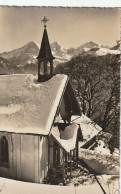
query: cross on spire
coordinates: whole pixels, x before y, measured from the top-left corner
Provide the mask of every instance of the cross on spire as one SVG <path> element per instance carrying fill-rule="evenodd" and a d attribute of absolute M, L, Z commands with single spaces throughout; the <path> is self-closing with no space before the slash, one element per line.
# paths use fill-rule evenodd
<path fill-rule="evenodd" d="M 46 16 L 44 16 L 44 18 L 40 21 L 43 22 L 44 26 L 45 29 L 46 27 L 46 23 L 50 20 L 46 18 Z"/>

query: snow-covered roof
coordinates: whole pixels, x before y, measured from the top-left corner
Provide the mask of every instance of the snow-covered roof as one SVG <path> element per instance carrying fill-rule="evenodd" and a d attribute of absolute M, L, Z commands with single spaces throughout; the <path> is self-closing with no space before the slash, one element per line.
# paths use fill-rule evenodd
<path fill-rule="evenodd" d="M 81 129 L 83 137 L 83 141 L 81 142 L 80 140 L 79 146 L 81 147 L 87 142 L 100 132 L 102 129 L 101 127 L 96 124 L 89 118 L 83 114 L 82 115 L 81 117 L 77 116 L 72 116 L 71 118 L 71 122 L 76 124 L 80 124 Z"/>
<path fill-rule="evenodd" d="M 68 152 L 69 152 L 69 151 L 74 149 L 76 145 L 77 134 L 79 126 L 75 124 L 72 124 L 70 125 L 64 128 L 66 129 L 62 130 L 59 130 L 57 126 L 56 127 L 52 127 L 51 133 L 54 138 L 55 138 L 59 145 L 63 148 Z"/>
<path fill-rule="evenodd" d="M 3 131 L 19 133 L 25 133 L 40 134 L 47 135 L 49 132 L 53 122 L 58 106 L 68 79 L 66 75 L 59 75 L 54 76 L 49 80 L 45 82 L 37 82 L 37 76 L 28 74 L 26 75 L 5 75 L 0 76 L 0 127 L 0 131 Z"/>

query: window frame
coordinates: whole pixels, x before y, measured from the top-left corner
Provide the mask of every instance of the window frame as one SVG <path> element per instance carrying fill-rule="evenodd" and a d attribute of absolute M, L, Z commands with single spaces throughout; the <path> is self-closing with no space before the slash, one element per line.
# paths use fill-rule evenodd
<path fill-rule="evenodd" d="M 4 135 L 3 134 L 0 138 L 0 167 L 9 167 L 9 143 L 8 138 Z M 7 150 L 7 156 L 6 153 L 6 148 Z M 2 157 L 4 157 L 3 161 L 2 158 Z M 2 150 L 2 146 L 3 146 L 3 150 Z M 2 144 L 3 142 L 3 145 Z M 3 151 L 3 154 L 2 152 Z"/>

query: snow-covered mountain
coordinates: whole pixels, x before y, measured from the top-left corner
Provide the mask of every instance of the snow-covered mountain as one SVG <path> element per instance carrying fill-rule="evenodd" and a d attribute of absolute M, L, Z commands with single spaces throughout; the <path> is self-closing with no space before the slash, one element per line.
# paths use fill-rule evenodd
<path fill-rule="evenodd" d="M 80 54 L 87 53 L 85 54 L 90 54 L 98 56 L 101 56 L 109 54 L 120 54 L 120 49 L 119 44 L 111 48 L 107 47 L 109 46 L 104 46 L 91 41 L 89 42 L 87 42 L 83 44 L 79 47 L 75 48 L 72 47 L 68 49 L 65 49 L 64 46 L 63 46 L 57 42 L 52 43 L 51 45 L 51 49 L 53 54 L 55 58 L 61 62 L 67 61 L 71 59 L 71 58 Z"/>
<path fill-rule="evenodd" d="M 99 48 L 96 52 L 96 55 L 101 56 L 109 54 L 114 54 L 115 55 L 120 54 L 120 51 L 118 50 L 112 50 L 107 48 L 101 47 L 103 48 Z"/>
<path fill-rule="evenodd" d="M 111 50 L 108 46 L 104 46 L 91 41 L 89 42 L 85 43 L 81 45 L 81 46 L 74 49 L 75 48 L 71 48 L 67 50 L 69 51 L 67 53 L 71 55 L 72 57 L 75 56 L 76 56 L 83 53 L 90 54 L 98 56 L 101 56 L 109 54 L 120 54 L 119 44 L 117 47 L 117 45 L 111 48 Z"/>
<path fill-rule="evenodd" d="M 29 42 L 20 48 L 16 49 L 13 50 L 9 52 L 5 52 L 0 54 L 0 74 L 9 73 L 15 73 L 13 72 L 20 73 L 36 73 L 37 71 L 37 62 L 36 57 L 38 56 L 40 45 L 33 41 Z M 66 62 L 70 60 L 71 58 L 80 54 L 89 54 L 99 56 L 101 56 L 109 54 L 120 54 L 120 42 L 115 46 L 111 48 L 95 43 L 91 41 L 81 45 L 80 47 L 75 48 L 71 48 L 67 49 L 59 43 L 57 42 L 52 43 L 51 46 L 52 53 L 55 58 L 54 62 L 54 66 L 57 66 L 58 64 Z"/>
<path fill-rule="evenodd" d="M 29 42 L 20 48 L 12 50 L 12 51 L 1 53 L 0 56 L 2 56 L 4 58 L 9 59 L 7 58 L 19 57 L 19 56 L 24 54 L 36 56 L 39 51 L 39 46 L 36 42 L 32 41 L 30 42 Z"/>
<path fill-rule="evenodd" d="M 57 42 L 55 42 L 51 44 L 51 47 L 52 53 L 55 58 L 56 63 L 66 62 L 67 61 L 71 59 L 71 57 L 68 53 L 68 50 L 63 47 L 65 46 L 63 46 L 59 43 Z"/>
<path fill-rule="evenodd" d="M 30 42 L 29 42 L 22 47 L 11 51 L 9 52 L 5 52 L 0 54 L 0 57 L 4 58 L 5 59 L 6 59 L 9 64 L 9 73 L 15 73 L 13 72 L 22 73 L 31 73 L 32 70 L 34 74 L 35 73 L 37 72 L 37 62 L 36 58 L 38 53 L 39 53 L 39 47 L 36 42 L 32 41 Z M 1 59 L 0 61 L 0 68 L 1 66 Z"/>
<path fill-rule="evenodd" d="M 91 49 L 92 48 L 100 46 L 98 44 L 91 41 L 89 42 L 87 42 L 83 44 L 79 47 L 75 48 L 76 49 L 72 48 L 68 49 L 68 54 L 72 56 L 76 56 L 81 53 L 85 52 Z"/>

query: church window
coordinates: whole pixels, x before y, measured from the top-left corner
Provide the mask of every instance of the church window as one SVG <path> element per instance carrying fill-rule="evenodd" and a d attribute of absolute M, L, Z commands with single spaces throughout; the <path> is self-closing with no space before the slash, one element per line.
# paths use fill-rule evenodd
<path fill-rule="evenodd" d="M 8 164 L 8 159 L 9 161 L 8 154 L 8 142 L 6 137 L 4 136 L 2 136 L 0 140 L 0 163 Z"/>
<path fill-rule="evenodd" d="M 44 75 L 44 63 L 43 61 L 40 65 L 41 67 L 40 68 L 40 72 L 38 72 L 42 75 Z"/>

